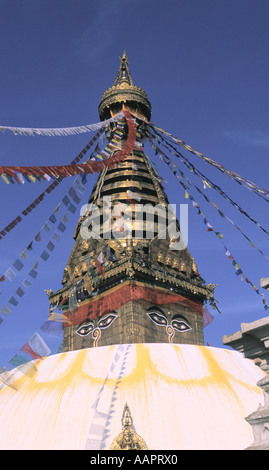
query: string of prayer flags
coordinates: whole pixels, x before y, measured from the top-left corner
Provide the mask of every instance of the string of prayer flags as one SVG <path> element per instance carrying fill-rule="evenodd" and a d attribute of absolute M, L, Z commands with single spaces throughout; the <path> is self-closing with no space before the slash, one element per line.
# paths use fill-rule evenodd
<path fill-rule="evenodd" d="M 223 191 L 220 187 L 216 185 L 206 177 L 203 173 L 196 169 L 192 163 L 178 151 L 174 152 L 171 151 L 171 153 L 180 159 L 184 165 L 188 167 L 188 169 L 201 178 L 208 182 L 211 186 L 214 189 L 231 204 L 242 214 L 244 215 L 260 229 L 269 236 L 269 231 L 268 231 L 259 223 L 244 210 Z M 149 134 L 149 139 L 153 137 L 154 139 L 155 137 L 151 135 L 150 135 Z M 171 146 L 170 143 L 169 146 Z M 156 139 L 157 141 L 157 136 Z"/>
<path fill-rule="evenodd" d="M 51 226 L 49 223 L 55 224 L 57 220 L 57 213 L 60 207 L 61 203 L 67 206 L 68 210 L 72 213 L 76 212 L 76 207 L 71 203 L 69 198 L 65 195 L 61 202 L 57 206 L 56 208 L 42 227 L 42 228 L 36 235 L 30 244 L 28 244 L 27 248 L 23 250 L 22 254 L 20 256 L 23 260 L 28 258 L 27 250 L 32 252 L 33 248 L 33 244 L 34 240 L 37 242 L 41 242 L 41 236 L 42 230 L 46 233 L 49 233 L 51 230 Z M 6 277 L 9 281 L 13 281 L 16 277 L 16 273 L 13 267 L 19 272 L 25 267 L 21 259 L 17 258 L 15 262 L 5 272 L 3 276 L 3 282 Z M 77 204 L 81 201 L 72 185 L 68 191 L 68 193 Z M 66 227 L 64 223 L 66 221 L 67 223 L 67 216 L 65 216 L 65 219 L 60 222 L 58 228 L 62 233 L 65 231 Z M 45 261 L 49 258 L 49 252 L 48 254 L 45 249 L 41 255 L 41 258 Z M 47 246 L 48 250 L 52 252 L 54 248 L 54 245 L 52 241 L 50 241 Z M 79 177 L 77 177 L 74 183 L 79 182 L 82 188 L 83 186 L 82 182 L 79 181 Z"/>
<path fill-rule="evenodd" d="M 68 318 L 64 315 L 62 313 L 52 312 L 50 316 L 32 336 L 8 362 L 5 367 L 4 366 L 0 372 L 0 388 L 6 385 L 18 391 L 23 382 L 21 381 L 21 377 L 32 378 L 37 371 L 35 361 L 41 360 L 53 353 L 52 349 L 55 348 L 55 340 L 53 338 L 58 337 L 60 342 L 59 346 L 56 345 L 57 353 L 62 345 L 63 333 L 63 326 L 65 322 L 69 322 Z M 49 345 L 48 337 L 51 337 L 53 346 Z"/>
<path fill-rule="evenodd" d="M 198 176 L 205 182 L 207 183 L 208 187 L 210 186 L 214 189 L 231 204 L 242 214 L 243 214 L 250 220 L 259 228 L 269 235 L 269 231 L 268 231 L 259 223 L 245 211 L 223 191 L 220 187 L 216 185 L 206 177 L 203 173 L 196 169 L 192 163 L 182 154 L 175 149 L 170 143 L 166 141 L 169 146 L 169 147 L 173 148 L 174 152 L 170 150 L 172 154 L 179 158 L 182 162 L 182 163 L 188 167 L 188 169 Z M 157 139 L 156 137 L 152 136 L 150 137 L 152 137 Z M 163 143 L 161 144 L 163 145 L 167 148 Z"/>
<path fill-rule="evenodd" d="M 243 271 L 237 263 L 231 253 L 228 249 L 227 246 L 224 246 L 225 250 L 225 254 L 229 252 L 229 257 L 232 257 L 227 259 L 232 259 L 232 263 L 235 268 L 235 273 L 237 276 L 241 275 L 241 280 L 245 280 L 248 284 L 250 284 L 257 294 L 262 298 L 262 302 L 265 310 L 269 308 L 267 305 L 263 294 L 261 294 L 257 288 L 249 279 L 243 272 Z M 220 232 L 214 230 L 214 229 L 205 216 L 201 210 L 200 207 L 191 194 L 189 193 L 190 200 L 194 203 L 192 204 L 197 210 L 199 215 L 201 215 L 203 219 L 204 223 L 207 227 L 207 231 L 211 231 L 215 233 L 215 234 L 220 240 L 223 238 L 223 234 Z M 181 185 L 186 191 L 186 187 L 189 191 L 189 187 L 184 183 L 180 180 L 185 176 L 184 175 L 181 169 L 181 178 L 181 179 L 178 180 Z M 171 167 L 168 161 L 166 163 L 170 169 L 171 171 Z"/>
<path fill-rule="evenodd" d="M 195 150 L 184 142 L 171 134 L 158 127 L 151 123 L 148 123 L 147 126 L 148 130 L 152 129 L 157 130 L 177 144 L 189 151 L 193 154 L 199 157 L 205 161 L 233 179 L 237 182 L 253 192 L 260 197 L 269 202 L 269 191 L 263 188 L 247 179 L 246 179 L 234 172 L 225 168 L 224 166 L 205 156 L 202 153 Z"/>
<path fill-rule="evenodd" d="M 124 116 L 123 112 L 121 112 L 116 115 L 110 119 L 93 124 L 89 124 L 81 126 L 62 128 L 28 128 L 5 126 L 0 126 L 0 131 L 4 133 L 7 131 L 11 131 L 14 135 L 35 136 L 33 135 L 46 136 L 66 136 L 79 134 L 98 130 L 107 126 L 111 123 L 116 121 Z"/>
<path fill-rule="evenodd" d="M 220 216 L 224 218 L 230 222 L 244 237 L 251 245 L 252 247 L 256 249 L 269 261 L 269 257 L 267 256 L 257 247 L 255 245 L 250 239 L 233 221 L 233 220 L 228 217 L 219 209 L 217 205 L 206 196 L 200 188 L 195 185 L 194 184 L 195 189 L 203 196 L 208 203 L 211 203 L 218 212 Z M 173 166 L 177 167 L 181 174 L 182 175 L 184 174 L 183 173 L 180 169 L 174 162 L 170 161 L 173 165 Z M 185 179 L 187 180 L 190 185 L 192 185 L 191 181 L 184 175 Z M 218 234 L 220 239 L 222 236 L 222 234 Z M 208 228 L 207 231 L 210 231 L 210 228 Z M 186 191 L 185 193 L 185 198 L 186 196 Z M 188 169 L 190 169 L 189 166 Z"/>
<path fill-rule="evenodd" d="M 60 176 L 59 178 L 49 185 L 49 187 L 38 196 L 27 208 L 23 210 L 21 214 L 25 217 L 42 202 L 47 194 L 49 194 L 61 183 L 62 179 Z M 79 162 L 86 154 L 89 150 L 94 144 L 98 138 L 101 138 L 105 131 L 98 132 L 87 144 L 75 158 L 71 163 L 71 165 Z M 23 220 L 21 216 L 19 215 L 2 230 L 0 232 L 0 240 L 5 236 Z M 84 173 L 83 175 L 85 178 L 86 176 Z"/>
<path fill-rule="evenodd" d="M 45 175 L 49 174 L 52 177 L 63 178 L 83 173 L 90 174 L 98 173 L 103 169 L 107 167 L 112 168 L 117 163 L 124 161 L 127 155 L 133 150 L 135 143 L 135 124 L 131 118 L 129 113 L 126 109 L 123 112 L 126 118 L 129 130 L 127 139 L 122 149 L 118 150 L 111 157 L 96 162 L 89 160 L 85 163 L 79 164 L 48 166 L 34 166 L 30 167 L 14 166 L 0 166 L 0 174 L 5 174 L 14 179 L 20 184 L 20 181 L 17 176 L 17 172 L 21 174 L 34 177 L 37 173 L 41 178 L 46 179 Z"/>
<path fill-rule="evenodd" d="M 61 238 L 61 234 L 65 232 L 67 225 L 66 225 L 69 220 L 66 213 L 62 217 L 58 225 L 51 238 L 48 242 L 46 246 L 41 253 L 40 257 L 35 263 L 24 280 L 22 282 L 20 286 L 16 289 L 14 294 L 8 299 L 8 304 L 13 307 L 17 307 L 21 298 L 26 294 L 25 289 L 29 289 L 38 275 L 38 271 L 39 259 L 40 259 L 46 262 L 55 248 L 54 240 L 58 242 Z M 16 274 L 15 270 L 16 268 L 19 272 L 24 266 L 20 260 L 16 260 L 12 265 L 15 269 L 11 267 L 6 270 L 3 276 L 12 282 L 16 278 Z M 7 305 L 4 305 L 0 311 L 0 312 L 7 317 L 12 311 Z M 59 208 L 58 204 L 56 209 L 53 213 L 56 219 L 52 218 L 54 223 L 57 221 L 57 217 Z M 36 241 L 41 242 L 41 234 L 42 233 L 38 232 L 38 236 L 35 237 Z M 28 246 L 31 246 L 31 250 L 33 250 L 33 241 Z M 71 195 L 74 197 L 77 195 L 71 191 Z M 70 200 L 68 198 L 69 202 L 68 209 L 71 204 Z M 48 224 L 44 224 L 44 228 Z M 50 232 L 51 228 L 47 231 Z M 0 325 L 2 322 L 0 320 Z"/>
<path fill-rule="evenodd" d="M 207 202 L 212 204 L 214 208 L 218 211 L 219 215 L 229 221 L 244 237 L 251 245 L 254 248 L 263 256 L 269 261 L 269 257 L 264 254 L 262 250 L 261 250 L 257 247 L 255 245 L 247 235 L 237 226 L 233 220 L 226 216 L 222 210 L 220 210 L 216 204 L 208 198 L 199 187 L 194 184 L 195 189 L 202 195 Z M 180 168 L 166 156 L 166 163 L 169 161 L 173 166 L 177 168 L 180 173 L 182 179 L 183 175 L 190 185 L 192 185 L 192 182 L 185 176 Z M 203 186 L 205 187 L 209 187 L 208 183 L 206 181 L 206 185 Z M 222 236 L 222 234 L 218 234 L 220 239 Z M 162 152 L 159 148 L 158 150 L 160 154 Z M 187 164 L 187 167 L 190 171 L 190 168 Z M 185 189 L 185 198 L 187 193 Z M 210 231 L 210 228 L 208 227 L 207 231 Z M 183 163 L 185 162 L 180 159 Z"/>

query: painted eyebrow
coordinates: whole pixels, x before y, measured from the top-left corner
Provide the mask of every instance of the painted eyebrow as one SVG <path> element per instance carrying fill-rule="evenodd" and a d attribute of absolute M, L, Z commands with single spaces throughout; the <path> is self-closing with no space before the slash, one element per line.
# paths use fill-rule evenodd
<path fill-rule="evenodd" d="M 164 311 L 162 309 L 157 306 L 153 306 L 149 308 L 148 307 L 147 311 L 154 310 L 156 310 L 165 315 Z"/>
<path fill-rule="evenodd" d="M 189 322 L 183 315 L 179 314 L 175 314 L 175 317 L 174 315 L 173 320 L 179 319 L 183 320 L 187 323 L 189 323 Z"/>

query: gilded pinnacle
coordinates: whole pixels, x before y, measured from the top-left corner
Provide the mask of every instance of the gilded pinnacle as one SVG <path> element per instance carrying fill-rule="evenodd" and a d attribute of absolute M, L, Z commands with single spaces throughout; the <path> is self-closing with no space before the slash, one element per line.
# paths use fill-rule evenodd
<path fill-rule="evenodd" d="M 151 116 L 151 105 L 144 90 L 134 85 L 129 69 L 129 61 L 124 50 L 122 57 L 119 57 L 120 65 L 112 87 L 108 89 L 103 93 L 99 107 L 100 120 L 104 120 L 116 114 L 122 109 L 123 105 L 132 112 L 144 119 L 145 118 L 150 120 Z"/>

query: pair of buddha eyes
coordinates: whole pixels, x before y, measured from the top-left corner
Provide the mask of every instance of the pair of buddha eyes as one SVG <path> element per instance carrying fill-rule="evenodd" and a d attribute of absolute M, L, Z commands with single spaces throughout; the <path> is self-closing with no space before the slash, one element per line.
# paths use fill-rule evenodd
<path fill-rule="evenodd" d="M 182 315 L 176 314 L 173 318 L 170 324 L 165 316 L 165 315 L 159 312 L 155 311 L 146 312 L 154 323 L 161 326 L 166 326 L 170 325 L 175 329 L 180 332 L 184 332 L 192 329 L 188 322 Z M 76 333 L 81 336 L 86 336 L 97 328 L 101 329 L 106 328 L 111 325 L 113 321 L 117 318 L 117 315 L 111 313 L 104 318 L 101 318 L 95 327 L 93 323 L 89 322 L 90 323 L 84 323 L 77 328 Z"/>
<path fill-rule="evenodd" d="M 165 315 L 155 311 L 149 311 L 151 312 L 147 312 L 148 316 L 150 317 L 152 321 L 158 325 L 165 326 L 171 325 L 173 328 L 180 332 L 184 332 L 192 329 L 188 322 L 187 321 L 182 315 L 176 314 L 173 318 L 170 324 L 168 321 Z"/>
<path fill-rule="evenodd" d="M 105 328 L 111 325 L 111 324 L 117 317 L 117 315 L 112 314 L 108 314 L 105 318 L 101 318 L 97 324 L 96 328 L 93 323 L 89 322 L 90 323 L 84 323 L 77 328 L 76 333 L 81 336 L 86 336 L 94 330 L 94 329 L 99 328 Z"/>

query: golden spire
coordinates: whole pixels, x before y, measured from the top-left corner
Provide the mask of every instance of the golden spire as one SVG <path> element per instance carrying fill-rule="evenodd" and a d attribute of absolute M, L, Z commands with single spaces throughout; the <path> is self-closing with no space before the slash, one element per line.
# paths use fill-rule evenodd
<path fill-rule="evenodd" d="M 122 427 L 123 427 L 122 431 L 113 441 L 111 445 L 110 450 L 148 450 L 145 441 L 137 434 L 131 429 L 133 425 L 133 420 L 127 402 L 124 407 L 122 418 Z"/>
<path fill-rule="evenodd" d="M 143 89 L 134 85 L 129 69 L 129 61 L 124 50 L 122 57 L 119 57 L 120 65 L 112 87 L 105 91 L 102 96 L 99 106 L 99 114 L 101 120 L 105 120 L 118 113 L 124 106 L 132 112 L 141 117 L 150 120 L 151 116 L 151 106 L 146 93 Z"/>
<path fill-rule="evenodd" d="M 114 82 L 113 86 L 120 86 L 124 83 L 126 83 L 130 85 L 133 85 L 133 83 L 131 75 L 128 67 L 129 65 L 128 59 L 126 55 L 126 53 L 124 50 L 122 58 L 120 56 L 119 58 L 120 62 L 120 66 Z"/>

